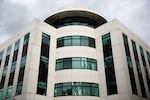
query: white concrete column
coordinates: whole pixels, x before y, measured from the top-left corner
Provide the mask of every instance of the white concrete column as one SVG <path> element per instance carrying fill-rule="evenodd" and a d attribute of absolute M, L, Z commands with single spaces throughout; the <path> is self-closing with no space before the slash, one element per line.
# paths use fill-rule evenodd
<path fill-rule="evenodd" d="M 118 93 L 132 93 L 130 81 L 128 66 L 127 64 L 125 51 L 124 46 L 122 34 L 122 31 L 118 30 L 114 30 L 110 32 L 111 36 L 112 52 L 113 53 L 114 65 L 115 70 L 116 78 Z"/>
<path fill-rule="evenodd" d="M 28 46 L 27 58 L 26 59 L 26 64 L 24 76 L 23 85 L 22 94 L 26 93 L 29 94 L 36 94 L 37 87 L 38 77 L 39 65 L 40 59 L 41 43 L 42 36 L 42 32 L 37 29 L 36 30 L 36 26 L 34 29 L 30 31 L 30 38 Z"/>
<path fill-rule="evenodd" d="M 56 46 L 57 40 L 55 35 L 51 34 L 50 37 L 50 47 L 49 52 L 50 50 L 49 57 L 49 61 L 48 72 L 47 87 L 47 96 L 51 98 L 52 100 L 54 96 L 54 91 L 55 77 L 55 73 L 56 59 L 56 52 L 55 54 L 56 50 Z"/>
<path fill-rule="evenodd" d="M 107 96 L 107 88 L 106 83 L 105 68 L 104 62 L 103 51 L 102 37 L 101 33 L 99 36 L 98 34 L 100 33 L 94 33 L 97 35 L 96 38 L 96 46 L 97 52 L 96 50 L 97 57 L 97 61 L 98 73 L 99 83 L 99 87 L 100 97 L 102 97 L 105 96 L 103 97 Z"/>

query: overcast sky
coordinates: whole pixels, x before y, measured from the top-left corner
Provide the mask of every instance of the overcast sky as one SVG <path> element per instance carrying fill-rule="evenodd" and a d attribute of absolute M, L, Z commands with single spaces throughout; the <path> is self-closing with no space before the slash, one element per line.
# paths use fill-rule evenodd
<path fill-rule="evenodd" d="M 149 45 L 150 45 L 150 0 L 0 0 L 0 43 L 2 43 L 8 39 L 14 34 L 15 34 L 20 30 L 26 25 L 28 24 L 35 18 L 42 20 L 52 13 L 56 11 L 60 8 L 66 5 L 71 4 L 78 4 L 86 6 L 101 13 L 103 17 L 104 15 L 108 21 L 113 20 L 111 19 L 117 18 L 118 19 L 132 31 L 136 34 Z"/>

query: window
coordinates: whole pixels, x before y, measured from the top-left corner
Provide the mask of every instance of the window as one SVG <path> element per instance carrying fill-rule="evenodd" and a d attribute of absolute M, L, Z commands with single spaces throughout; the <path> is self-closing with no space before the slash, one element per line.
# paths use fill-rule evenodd
<path fill-rule="evenodd" d="M 1 51 L 0 54 L 0 67 L 1 69 L 1 64 L 3 56 L 3 51 Z"/>
<path fill-rule="evenodd" d="M 95 21 L 91 19 L 82 17 L 72 16 L 74 17 L 69 17 L 63 18 L 51 24 L 53 25 L 53 26 L 57 28 L 70 25 L 79 25 L 86 26 L 90 27 L 95 28 L 100 25 Z"/>
<path fill-rule="evenodd" d="M 80 36 L 73 36 L 70 38 L 72 42 L 72 46 L 80 46 Z"/>
<path fill-rule="evenodd" d="M 22 91 L 22 87 L 23 83 L 21 82 L 20 82 L 17 84 L 16 95 L 20 95 Z"/>
<path fill-rule="evenodd" d="M 80 39 L 81 37 L 81 46 L 89 46 L 89 43 L 90 39 L 89 41 L 88 37 L 81 36 Z"/>
<path fill-rule="evenodd" d="M 146 79 L 149 91 L 150 93 L 150 79 L 147 67 L 145 58 L 144 53 L 144 51 L 142 47 L 140 46 L 139 46 L 142 60 L 143 65 Z"/>
<path fill-rule="evenodd" d="M 110 33 L 109 33 L 107 34 L 106 34 L 102 36 L 103 50 L 104 57 L 105 71 L 106 78 L 107 88 L 107 93 L 108 95 L 117 94 L 117 88 L 116 79 L 114 66 L 113 57 L 112 49 L 111 44 L 111 40 Z"/>
<path fill-rule="evenodd" d="M 9 60 L 11 50 L 11 46 L 10 45 L 7 49 L 5 61 L 4 68 L 3 67 L 2 77 L 0 83 L 0 97 L 2 97 L 4 85 L 7 72 Z"/>
<path fill-rule="evenodd" d="M 42 37 L 41 50 L 40 62 L 39 69 L 38 78 L 37 89 L 36 93 L 37 91 L 37 94 L 44 95 L 46 95 L 47 89 L 47 84 L 48 70 L 49 55 L 50 41 L 50 36 L 44 33 L 42 33 Z"/>
<path fill-rule="evenodd" d="M 18 40 L 17 42 L 16 40 L 14 51 L 17 51 L 15 50 L 19 49 L 20 40 Z"/>
<path fill-rule="evenodd" d="M 57 41 L 57 48 L 67 46 L 86 46 L 95 48 L 95 39 L 93 38 L 88 37 L 84 36 L 66 36 L 64 37 L 58 38 Z"/>
<path fill-rule="evenodd" d="M 8 55 L 10 55 L 11 51 L 11 44 L 7 49 L 6 57 Z"/>
<path fill-rule="evenodd" d="M 11 62 L 15 62 L 17 60 L 18 52 L 20 41 L 19 39 L 15 44 L 14 52 L 13 57 L 13 61 Z"/>
<path fill-rule="evenodd" d="M 130 54 L 130 52 L 129 48 L 127 34 L 126 36 L 123 32 L 123 38 L 124 44 L 126 55 L 126 59 L 128 64 L 128 68 L 129 72 L 130 80 L 132 91 L 133 94 L 137 94 L 137 90 L 136 86 L 134 73 L 133 70 L 133 66 Z"/>
<path fill-rule="evenodd" d="M 25 69 L 26 65 L 26 61 L 28 48 L 29 41 L 30 33 L 27 33 L 24 37 L 23 47 L 21 60 L 20 65 L 18 79 L 17 83 L 16 94 L 14 95 L 20 95 L 22 92 L 23 82 Z M 16 42 L 16 46 L 14 47 L 20 48 L 18 47 L 19 43 Z M 18 55 L 18 49 L 16 49 L 17 53 Z"/>
<path fill-rule="evenodd" d="M 7 86 L 6 95 L 6 99 L 11 97 L 12 89 L 14 87 L 10 86 L 8 88 Z"/>
<path fill-rule="evenodd" d="M 72 44 L 71 37 L 72 36 L 67 36 L 65 37 L 64 38 L 64 46 L 70 46 Z M 63 41 L 62 39 L 61 41 Z"/>
<path fill-rule="evenodd" d="M 97 70 L 97 61 L 95 59 L 80 57 L 75 57 L 71 58 L 65 58 L 57 59 L 56 62 L 56 71 L 66 69 L 86 69 L 93 70 Z"/>
<path fill-rule="evenodd" d="M 146 50 L 147 57 L 149 64 L 150 67 L 150 53 L 147 51 Z"/>
<path fill-rule="evenodd" d="M 11 50 L 11 46 L 10 45 L 7 49 L 7 51 L 5 61 L 4 67 L 6 67 L 8 65 L 9 61 L 10 54 Z"/>
<path fill-rule="evenodd" d="M 137 49 L 135 41 L 132 40 L 131 43 L 132 41 L 132 47 L 134 55 L 135 63 L 136 61 L 136 66 L 138 74 L 139 82 L 140 82 L 140 86 L 142 94 L 143 97 L 147 97 L 146 94 L 145 88 L 143 80 L 142 72 L 141 71 L 141 67 L 139 61 L 138 52 L 137 54 Z"/>
<path fill-rule="evenodd" d="M 99 98 L 99 88 L 98 84 L 94 83 L 79 82 L 66 82 L 64 83 L 59 83 L 55 84 L 55 91 L 54 95 L 55 97 L 60 96 L 98 96 Z"/>

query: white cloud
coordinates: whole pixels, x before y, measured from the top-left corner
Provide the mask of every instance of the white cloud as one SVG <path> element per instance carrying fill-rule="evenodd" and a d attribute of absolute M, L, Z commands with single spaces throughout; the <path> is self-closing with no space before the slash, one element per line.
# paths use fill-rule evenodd
<path fill-rule="evenodd" d="M 30 6 L 31 7 L 32 5 L 32 7 L 36 6 L 37 0 L 10 0 L 11 3 L 15 3 L 23 6 L 27 6 L 25 7 Z"/>

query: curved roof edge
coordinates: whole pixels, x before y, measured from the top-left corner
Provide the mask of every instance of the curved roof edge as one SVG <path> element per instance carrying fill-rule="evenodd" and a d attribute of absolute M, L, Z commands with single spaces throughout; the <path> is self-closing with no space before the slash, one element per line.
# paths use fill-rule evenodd
<path fill-rule="evenodd" d="M 61 19 L 68 17 L 81 17 L 90 19 L 96 21 L 98 23 L 98 27 L 99 26 L 107 22 L 107 20 L 99 14 L 99 13 L 87 8 L 86 7 L 73 5 L 74 6 L 70 5 L 68 6 L 66 6 L 60 9 L 52 15 L 45 19 L 44 22 L 45 22 L 51 25 L 55 22 Z"/>

